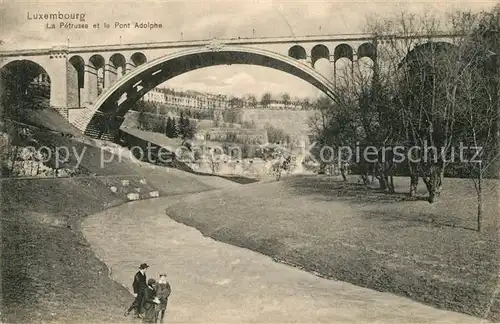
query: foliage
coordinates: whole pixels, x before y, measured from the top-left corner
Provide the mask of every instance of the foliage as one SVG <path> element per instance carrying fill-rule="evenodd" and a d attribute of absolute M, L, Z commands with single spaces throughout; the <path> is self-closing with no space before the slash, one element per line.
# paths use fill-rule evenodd
<path fill-rule="evenodd" d="M 242 111 L 239 109 L 233 108 L 229 108 L 231 109 L 226 109 L 223 113 L 223 121 L 229 123 L 236 123 L 241 124 L 242 115 Z"/>
<path fill-rule="evenodd" d="M 260 103 L 263 107 L 267 107 L 271 104 L 272 98 L 272 97 L 271 93 L 267 92 L 263 94 L 261 98 Z"/>
<path fill-rule="evenodd" d="M 291 98 L 289 94 L 288 93 L 284 93 L 282 96 L 282 101 L 285 107 L 286 107 L 290 104 L 291 100 Z"/>
<path fill-rule="evenodd" d="M 359 156 L 357 169 L 366 176 L 370 172 L 377 178 L 382 189 L 393 191 L 392 178 L 396 170 L 407 172 L 410 177 L 410 195 L 414 194 L 420 177 L 425 183 L 431 204 L 439 197 L 442 189 L 442 180 L 448 167 L 452 164 L 455 171 L 468 173 L 467 168 L 458 168 L 441 150 L 452 153 L 451 149 L 464 142 L 489 149 L 482 156 L 484 162 L 491 164 L 496 158 L 498 150 L 494 145 L 498 121 L 498 79 L 497 56 L 491 54 L 499 52 L 498 34 L 491 31 L 500 29 L 497 6 L 492 13 L 473 14 L 469 12 L 459 12 L 451 15 L 446 23 L 427 15 L 418 16 L 405 13 L 386 19 L 371 19 L 367 28 L 370 33 L 381 36 L 398 34 L 399 38 L 386 37 L 383 44 L 377 46 L 377 57 L 371 66 L 363 71 L 360 63 L 347 78 L 337 80 L 335 84 L 337 97 L 334 103 L 322 98 L 315 103 L 317 114 L 309 123 L 317 141 L 316 156 L 324 145 L 335 147 L 348 146 L 352 148 L 358 145 L 362 149 L 368 146 L 388 149 L 378 153 L 377 161 L 373 162 Z M 444 26 L 457 35 L 449 44 L 432 41 L 434 37 Z M 406 168 L 395 164 L 393 150 L 397 145 L 404 148 Z M 475 178 L 485 172 L 477 169 L 481 165 L 476 163 L 468 169 L 474 169 Z M 407 158 L 411 147 L 420 149 L 412 152 L 412 159 L 421 159 L 417 162 L 412 162 Z M 410 37 L 417 33 L 428 35 L 420 38 Z"/>
<path fill-rule="evenodd" d="M 197 126 L 195 121 L 190 119 L 184 115 L 184 111 L 183 113 L 182 111 L 179 120 L 178 133 L 180 137 L 184 140 L 189 139 L 193 139 L 195 134 L 197 130 Z"/>
<path fill-rule="evenodd" d="M 289 135 L 282 129 L 277 128 L 267 124 L 265 128 L 267 132 L 268 142 L 271 143 L 289 143 L 290 141 L 290 135 Z"/>

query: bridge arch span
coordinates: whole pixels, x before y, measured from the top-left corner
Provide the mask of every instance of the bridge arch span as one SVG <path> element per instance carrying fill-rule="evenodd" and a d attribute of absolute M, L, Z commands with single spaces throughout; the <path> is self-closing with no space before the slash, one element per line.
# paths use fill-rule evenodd
<path fill-rule="evenodd" d="M 307 54 L 305 48 L 299 45 L 293 45 L 288 51 L 288 56 L 289 56 L 298 60 L 304 60 L 307 58 Z"/>
<path fill-rule="evenodd" d="M 354 55 L 351 45 L 344 43 L 337 45 L 334 51 L 334 62 L 342 58 L 346 58 L 350 60 L 351 61 L 353 61 Z"/>
<path fill-rule="evenodd" d="M 403 59 L 400 64 L 400 67 L 405 64 L 420 64 L 425 63 L 428 57 L 432 57 L 432 55 L 438 55 L 444 53 L 448 53 L 456 50 L 457 46 L 449 42 L 441 41 L 431 41 L 418 45 L 408 52 L 408 53 Z"/>
<path fill-rule="evenodd" d="M 15 114 L 17 109 L 22 109 L 26 107 L 32 109 L 45 108 L 50 105 L 50 99 L 52 95 L 53 88 L 51 80 L 51 74 L 40 64 L 31 60 L 23 59 L 19 60 L 13 60 L 3 65 L 0 69 L 0 83 L 2 87 L 0 93 L 0 105 L 6 105 L 2 108 Z"/>
<path fill-rule="evenodd" d="M 141 52 L 134 52 L 130 57 L 129 62 L 133 64 L 134 67 L 137 67 L 147 62 L 147 58 L 145 54 Z"/>
<path fill-rule="evenodd" d="M 113 124 L 111 130 L 119 128 L 122 118 L 134 102 L 140 99 L 147 92 L 158 85 L 176 76 L 201 68 L 220 65 L 247 64 L 273 68 L 298 77 L 308 82 L 323 92 L 332 99 L 336 100 L 335 92 L 333 84 L 318 72 L 306 64 L 288 56 L 261 49 L 238 46 L 226 46 L 221 48 L 196 48 L 161 57 L 146 63 L 138 67 L 118 80 L 98 97 L 95 103 L 75 119 L 74 123 L 77 128 L 89 135 L 95 135 L 96 128 L 102 130 L 103 123 Z"/>
<path fill-rule="evenodd" d="M 330 54 L 329 50 L 326 46 L 322 44 L 317 44 L 319 45 L 314 46 L 311 51 L 311 57 L 312 65 L 314 66 L 315 63 L 320 59 L 324 59 L 329 60 L 330 58 Z"/>
<path fill-rule="evenodd" d="M 126 64 L 126 60 L 123 54 L 119 53 L 114 53 L 116 54 L 111 55 L 109 61 L 109 65 L 116 71 L 114 71 L 118 78 L 122 76 L 125 74 Z"/>
<path fill-rule="evenodd" d="M 377 49 L 375 44 L 367 42 L 360 45 L 357 50 L 357 58 L 359 59 L 364 57 L 368 57 L 369 58 L 373 61 L 375 61 L 377 54 Z"/>
<path fill-rule="evenodd" d="M 67 71 L 68 77 L 68 83 L 69 85 L 68 89 L 74 89 L 75 93 L 69 93 L 68 105 L 72 107 L 81 107 L 83 102 L 82 93 L 85 86 L 85 62 L 83 58 L 79 55 L 73 55 L 68 61 L 69 63 Z"/>

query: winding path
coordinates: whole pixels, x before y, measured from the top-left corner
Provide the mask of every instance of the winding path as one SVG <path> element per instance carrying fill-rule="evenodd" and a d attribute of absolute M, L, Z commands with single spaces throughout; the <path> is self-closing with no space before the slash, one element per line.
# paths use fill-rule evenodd
<path fill-rule="evenodd" d="M 388 323 L 481 323 L 480 319 L 457 313 L 436 309 L 399 296 L 375 291 L 339 281 L 321 279 L 311 274 L 273 261 L 268 257 L 249 250 L 218 242 L 204 236 L 196 229 L 177 223 L 165 215 L 165 208 L 179 198 L 167 197 L 153 200 L 146 200 L 129 203 L 89 217 L 84 222 L 82 231 L 98 255 L 112 270 L 112 278 L 130 289 L 133 276 L 141 262 L 149 262 L 148 277 L 156 277 L 160 271 L 167 271 L 173 290 L 169 305 L 168 323 Z"/>

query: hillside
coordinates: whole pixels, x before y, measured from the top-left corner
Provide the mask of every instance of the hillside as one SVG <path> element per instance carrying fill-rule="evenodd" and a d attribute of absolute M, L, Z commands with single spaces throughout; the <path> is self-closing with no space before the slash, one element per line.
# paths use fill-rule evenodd
<path fill-rule="evenodd" d="M 97 147 L 39 129 L 33 133 L 40 146 L 66 147 L 82 155 L 80 167 L 90 174 L 69 178 L 0 179 L 1 194 L 0 200 L 1 236 L 2 291 L 0 295 L 1 315 L 0 321 L 4 323 L 45 322 L 86 322 L 95 323 L 124 322 L 123 309 L 134 299 L 129 291 L 110 279 L 107 266 L 96 258 L 93 250 L 80 233 L 80 223 L 84 217 L 127 202 L 131 193 L 142 199 L 151 197 L 150 193 L 156 191 L 162 196 L 204 191 L 226 184 L 209 180 L 199 181 L 195 177 L 178 170 L 150 167 L 116 156 L 110 159 L 110 154 Z M 74 156 L 70 164 L 75 164 Z"/>
<path fill-rule="evenodd" d="M 297 110 L 282 110 L 260 109 L 242 109 L 242 122 L 246 122 L 250 123 L 254 121 L 257 127 L 265 127 L 267 123 L 274 127 L 282 129 L 289 133 L 308 134 L 309 130 L 308 122 L 310 117 L 314 116 L 315 111 Z"/>
<path fill-rule="evenodd" d="M 205 235 L 220 241 L 263 253 L 279 261 L 307 270 L 323 277 L 344 281 L 381 291 L 390 292 L 438 307 L 492 319 L 500 320 L 500 299 L 494 297 L 500 264 L 498 229 L 498 182 L 485 180 L 485 230 L 482 234 L 475 231 L 475 192 L 470 180 L 445 178 L 445 189 L 439 202 L 432 205 L 423 200 L 415 201 L 406 200 L 403 193 L 390 195 L 352 183 L 343 183 L 334 177 L 292 176 L 277 182 L 252 184 L 232 190 L 214 191 L 194 195 L 167 209 L 167 214 L 175 220 L 197 228 Z M 397 177 L 396 184 L 402 191 L 407 185 L 407 179 Z M 424 195 L 425 191 L 422 185 L 418 194 Z"/>

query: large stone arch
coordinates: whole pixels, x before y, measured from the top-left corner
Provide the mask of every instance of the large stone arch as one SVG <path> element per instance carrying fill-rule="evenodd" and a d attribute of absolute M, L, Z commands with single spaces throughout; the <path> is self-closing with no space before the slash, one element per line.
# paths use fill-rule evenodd
<path fill-rule="evenodd" d="M 11 113 L 17 113 L 16 109 L 38 109 L 50 107 L 50 100 L 52 93 L 51 76 L 47 70 L 41 65 L 31 60 L 25 59 L 19 60 L 12 60 L 5 64 L 0 69 L 0 104 L 2 109 L 13 109 Z"/>
<path fill-rule="evenodd" d="M 312 68 L 290 57 L 261 49 L 238 46 L 227 46 L 219 49 L 205 48 L 192 49 L 161 57 L 141 65 L 118 80 L 99 97 L 94 104 L 81 114 L 75 121 L 75 126 L 87 134 L 95 135 L 96 128 L 102 130 L 103 123 L 113 124 L 112 129 L 119 128 L 122 119 L 133 103 L 142 97 L 146 92 L 169 79 L 187 72 L 206 67 L 220 65 L 242 64 L 257 65 L 276 69 L 296 76 L 308 82 L 322 91 L 334 101 L 336 97 L 332 83 Z"/>
<path fill-rule="evenodd" d="M 406 65 L 412 65 L 424 63 L 424 62 L 429 55 L 441 54 L 453 51 L 457 49 L 456 45 L 449 42 L 441 41 L 433 42 L 435 41 L 430 41 L 416 46 L 411 50 L 408 53 L 402 60 L 399 65 L 399 67 Z"/>

